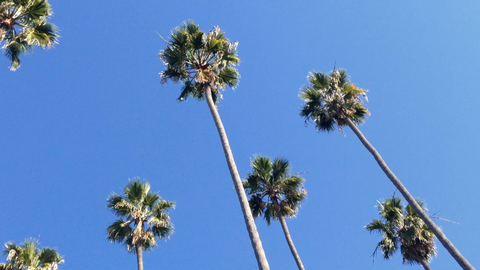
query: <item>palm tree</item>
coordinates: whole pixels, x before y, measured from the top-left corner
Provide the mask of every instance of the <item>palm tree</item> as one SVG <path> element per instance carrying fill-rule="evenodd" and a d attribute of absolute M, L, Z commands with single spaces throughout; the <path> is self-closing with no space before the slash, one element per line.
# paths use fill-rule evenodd
<path fill-rule="evenodd" d="M 306 119 L 305 122 L 313 121 L 319 131 L 324 131 L 329 132 L 337 129 L 342 132 L 342 127 L 346 126 L 350 127 L 367 149 L 373 156 L 386 175 L 400 192 L 408 203 L 432 231 L 446 249 L 463 269 L 475 269 L 470 264 L 447 238 L 439 227 L 434 223 L 390 169 L 375 148 L 371 145 L 358 128 L 357 125 L 361 124 L 370 113 L 363 105 L 362 98 L 366 98 L 367 91 L 359 88 L 350 82 L 345 70 L 333 70 L 330 75 L 315 71 L 310 72 L 308 77 L 310 84 L 306 86 L 302 87 L 300 95 L 304 102 L 300 115 Z"/>
<path fill-rule="evenodd" d="M 54 248 L 46 248 L 40 249 L 37 247 L 39 243 L 37 239 L 28 239 L 19 246 L 13 242 L 9 242 L 4 245 L 3 254 L 7 256 L 6 260 L 7 264 L 0 264 L 0 270 L 57 270 L 60 263 L 61 265 L 64 261 Z"/>
<path fill-rule="evenodd" d="M 137 177 L 129 182 L 124 189 L 123 195 L 118 195 L 114 193 L 107 198 L 107 206 L 119 219 L 107 228 L 107 239 L 113 242 L 123 243 L 129 252 L 137 253 L 137 258 L 138 270 L 143 270 L 143 250 L 150 250 L 156 247 L 156 238 L 161 239 L 168 238 L 173 232 L 173 226 L 167 213 L 170 208 L 174 208 L 174 202 L 162 200 L 158 194 L 150 192 L 150 184 L 146 181 L 142 181 Z"/>
<path fill-rule="evenodd" d="M 35 45 L 44 49 L 52 47 L 58 40 L 58 28 L 54 25 L 46 20 L 53 14 L 51 8 L 47 0 L 0 0 L 0 43 L 4 42 L 3 49 L 7 58 L 11 61 L 10 68 L 13 71 L 20 67 L 20 61 L 19 56 L 28 52 L 32 51 Z"/>
<path fill-rule="evenodd" d="M 207 34 L 200 30 L 198 25 L 189 20 L 173 30 L 167 43 L 167 47 L 159 53 L 159 57 L 167 67 L 161 74 L 161 81 L 163 85 L 170 80 L 174 82 L 180 82 L 184 84 L 178 100 L 185 101 L 189 97 L 196 98 L 200 100 L 206 99 L 210 111 L 218 131 L 228 166 L 240 204 L 253 249 L 256 257 L 259 269 L 264 270 L 270 269 L 248 203 L 248 200 L 242 185 L 242 181 L 239 175 L 224 127 L 217 109 L 216 104 L 221 96 L 220 90 L 224 90 L 227 86 L 233 88 L 237 85 L 240 77 L 234 65 L 241 61 L 237 56 L 237 48 L 238 42 L 229 42 L 224 33 L 217 25 Z"/>
<path fill-rule="evenodd" d="M 290 165 L 288 160 L 281 158 L 276 158 L 273 162 L 270 158 L 262 156 L 257 156 L 250 162 L 254 173 L 249 173 L 243 185 L 250 197 L 249 204 L 252 210 L 253 216 L 256 217 L 263 215 L 269 226 L 272 218 L 280 222 L 286 239 L 291 252 L 299 269 L 304 270 L 303 264 L 291 238 L 285 219 L 285 217 L 295 217 L 300 204 L 306 197 L 306 191 L 302 184 L 305 180 L 297 174 L 289 174 Z"/>
<path fill-rule="evenodd" d="M 383 239 L 377 245 L 373 255 L 380 248 L 385 259 L 390 259 L 393 254 L 397 251 L 399 244 L 403 257 L 403 263 L 414 264 L 421 264 L 427 270 L 431 270 L 428 264 L 434 255 L 436 255 L 435 242 L 435 237 L 433 233 L 423 221 L 416 213 L 410 205 L 404 208 L 400 198 L 394 196 L 391 198 L 379 203 L 376 207 L 378 210 L 382 220 L 375 219 L 365 227 L 368 231 L 382 233 Z M 423 202 L 417 200 L 417 203 L 425 210 Z"/>

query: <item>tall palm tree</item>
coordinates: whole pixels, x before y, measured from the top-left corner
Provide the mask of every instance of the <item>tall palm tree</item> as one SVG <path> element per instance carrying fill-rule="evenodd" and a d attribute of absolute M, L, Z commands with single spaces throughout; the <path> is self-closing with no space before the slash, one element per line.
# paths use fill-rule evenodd
<path fill-rule="evenodd" d="M 162 200 L 158 194 L 150 192 L 150 184 L 146 181 L 141 182 L 140 178 L 133 178 L 126 186 L 122 195 L 113 194 L 109 196 L 107 206 L 119 219 L 107 228 L 107 239 L 113 242 L 123 243 L 129 252 L 137 253 L 137 258 L 138 270 L 143 270 L 143 250 L 147 251 L 156 247 L 156 238 L 161 239 L 168 238 L 173 232 L 173 226 L 167 213 L 170 208 L 174 208 L 174 202 Z"/>
<path fill-rule="evenodd" d="M 228 166 L 240 204 L 253 249 L 256 257 L 259 269 L 264 270 L 269 269 L 268 262 L 248 204 L 248 200 L 242 185 L 242 181 L 239 175 L 224 127 L 217 109 L 216 104 L 221 96 L 220 90 L 224 90 L 227 86 L 233 88 L 237 85 L 240 77 L 234 65 L 241 61 L 237 56 L 237 48 L 238 42 L 229 42 L 224 33 L 217 25 L 209 33 L 205 33 L 192 21 L 188 21 L 173 30 L 167 43 L 167 47 L 159 53 L 159 57 L 167 67 L 161 74 L 161 81 L 163 85 L 169 81 L 184 83 L 178 101 L 185 101 L 189 97 L 196 98 L 200 100 L 206 99 L 210 111 L 218 131 Z"/>
<path fill-rule="evenodd" d="M 378 244 L 373 255 L 380 248 L 385 259 L 389 259 L 398 249 L 399 244 L 403 258 L 403 263 L 412 264 L 421 264 L 427 270 L 431 270 L 428 264 L 434 255 L 436 255 L 435 244 L 435 237 L 433 233 L 423 221 L 416 213 L 410 205 L 404 208 L 400 198 L 394 196 L 376 205 L 382 220 L 375 219 L 365 227 L 368 231 L 381 233 L 383 238 Z M 425 210 L 423 202 L 417 200 L 417 203 Z"/>
<path fill-rule="evenodd" d="M 2 48 L 5 52 L 5 54 L 10 61 L 10 69 L 13 71 L 20 67 L 20 55 L 32 51 L 35 45 L 44 49 L 52 47 L 58 40 L 58 28 L 54 25 L 46 20 L 53 14 L 51 8 L 47 0 L 0 0 L 0 43 L 4 43 Z"/>
<path fill-rule="evenodd" d="M 13 242 L 9 242 L 4 245 L 3 254 L 7 256 L 6 260 L 7 264 L 0 264 L 0 270 L 57 270 L 60 263 L 61 265 L 64 261 L 54 248 L 46 248 L 40 249 L 37 247 L 39 243 L 37 239 L 28 239 L 19 246 Z"/>
<path fill-rule="evenodd" d="M 367 90 L 360 89 L 349 81 L 347 74 L 345 70 L 333 70 L 330 75 L 315 71 L 308 73 L 309 84 L 301 88 L 300 96 L 304 103 L 300 115 L 306 119 L 304 122 L 313 121 L 319 131 L 324 131 L 329 132 L 337 129 L 342 132 L 342 127 L 346 126 L 350 127 L 367 149 L 373 156 L 386 175 L 400 192 L 409 204 L 432 231 L 446 249 L 463 269 L 475 269 L 470 264 L 447 238 L 442 231 L 425 212 L 400 181 L 389 168 L 375 148 L 371 145 L 358 128 L 357 125 L 361 124 L 370 113 L 363 105 L 362 98 L 366 98 L 366 94 Z"/>
<path fill-rule="evenodd" d="M 269 157 L 261 156 L 256 156 L 251 162 L 253 172 L 249 173 L 243 184 L 250 198 L 249 202 L 254 218 L 263 215 L 269 226 L 272 218 L 280 222 L 286 239 L 291 252 L 299 269 L 303 270 L 305 269 L 291 237 L 284 217 L 295 217 L 300 204 L 306 197 L 306 191 L 303 185 L 304 179 L 296 174 L 289 174 L 290 166 L 289 161 L 284 158 L 276 158 L 273 162 Z"/>

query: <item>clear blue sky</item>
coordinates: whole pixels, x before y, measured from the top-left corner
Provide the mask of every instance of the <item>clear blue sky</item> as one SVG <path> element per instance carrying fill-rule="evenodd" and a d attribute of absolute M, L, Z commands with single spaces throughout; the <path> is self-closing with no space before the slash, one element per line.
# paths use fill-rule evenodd
<path fill-rule="evenodd" d="M 107 196 L 112 192 L 120 193 L 130 177 L 138 176 L 148 180 L 164 199 L 177 202 L 177 209 L 169 213 L 176 228 L 172 237 L 144 256 L 145 269 L 256 269 L 256 263 L 218 137 L 206 103 L 192 100 L 182 103 L 176 101 L 182 86 L 178 84 L 160 85 L 159 73 L 165 68 L 156 55 L 166 45 L 155 32 L 167 37 L 171 30 L 191 18 L 206 32 L 218 24 L 230 40 L 239 42 L 241 82 L 235 91 L 227 90 L 219 108 L 241 176 L 245 177 L 250 170 L 249 160 L 256 154 L 285 157 L 291 161 L 293 172 L 305 172 L 308 198 L 295 219 L 286 221 L 306 269 L 405 269 L 400 254 L 388 262 L 377 256 L 373 265 L 371 255 L 381 236 L 369 233 L 362 227 L 378 216 L 374 206 L 380 199 L 389 197 L 396 190 L 352 132 L 318 133 L 298 116 L 301 103 L 298 93 L 310 70 L 328 72 L 335 66 L 347 69 L 353 83 L 369 91 L 368 107 L 372 114 L 360 128 L 413 195 L 426 201 L 431 214 L 454 221 L 458 224 L 437 220 L 439 226 L 473 266 L 479 267 L 480 217 L 479 198 L 480 150 L 478 72 L 480 68 L 480 4 L 472 1 L 367 1 L 145 1 L 68 1 L 50 0 L 54 13 L 51 19 L 61 30 L 60 44 L 49 50 L 38 50 L 21 58 L 22 66 L 15 72 L 9 71 L 7 58 L 0 56 L 0 244 L 40 236 L 41 246 L 55 247 L 66 258 L 62 269 L 136 269 L 136 256 L 127 253 L 122 245 L 108 243 L 105 230 L 116 219 L 105 207 Z M 272 270 L 295 269 L 295 264 L 278 223 L 268 226 L 259 218 L 257 226 Z M 437 270 L 461 269 L 438 242 L 438 255 L 430 265 Z"/>

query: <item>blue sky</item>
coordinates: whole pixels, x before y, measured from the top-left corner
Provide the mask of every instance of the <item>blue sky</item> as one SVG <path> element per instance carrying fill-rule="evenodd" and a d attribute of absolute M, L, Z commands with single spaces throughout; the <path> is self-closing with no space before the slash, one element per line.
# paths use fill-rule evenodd
<path fill-rule="evenodd" d="M 381 236 L 369 233 L 362 227 L 378 216 L 374 206 L 378 200 L 390 197 L 396 190 L 352 132 L 318 133 L 298 116 L 301 104 L 298 94 L 310 70 L 328 72 L 335 66 L 346 69 L 353 83 L 369 91 L 367 106 L 372 114 L 360 128 L 411 193 L 425 201 L 430 213 L 459 223 L 436 220 L 447 236 L 474 267 L 480 265 L 478 254 L 480 211 L 478 206 L 480 143 L 477 72 L 480 68 L 480 4 L 472 2 L 436 1 L 367 1 L 266 1 L 176 1 L 122 1 L 113 5 L 103 1 L 66 1 L 50 0 L 54 13 L 51 19 L 61 30 L 60 44 L 49 50 L 36 49 L 33 54 L 24 56 L 19 70 L 10 72 L 6 57 L 0 58 L 0 221 L 0 243 L 40 236 L 41 246 L 56 247 L 66 260 L 61 269 L 136 269 L 136 256 L 127 253 L 124 246 L 107 242 L 105 230 L 116 219 L 105 207 L 107 195 L 120 192 L 130 178 L 138 176 L 148 180 L 164 199 L 176 202 L 177 209 L 169 213 L 175 226 L 175 235 L 144 256 L 145 269 L 256 269 L 256 263 L 217 133 L 206 103 L 194 100 L 178 103 L 181 84 L 160 85 L 159 73 L 165 68 L 156 55 L 166 45 L 155 32 L 167 37 L 172 29 L 191 18 L 206 32 L 218 24 L 230 40 L 239 42 L 241 80 L 238 89 L 224 92 L 219 108 L 242 179 L 250 170 L 250 160 L 254 154 L 285 157 L 291 161 L 293 172 L 304 172 L 308 197 L 296 218 L 287 221 L 293 240 L 307 269 L 405 269 L 400 254 L 386 262 L 380 256 L 372 263 L 372 254 Z M 259 218 L 257 225 L 271 269 L 296 269 L 282 233 L 280 224 L 274 223 L 269 227 Z M 438 255 L 431 263 L 432 269 L 460 269 L 439 242 Z"/>

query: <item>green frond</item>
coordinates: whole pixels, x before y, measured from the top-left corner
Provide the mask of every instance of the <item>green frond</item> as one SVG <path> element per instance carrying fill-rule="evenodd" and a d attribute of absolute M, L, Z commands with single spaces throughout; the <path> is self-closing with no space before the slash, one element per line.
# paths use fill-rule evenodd
<path fill-rule="evenodd" d="M 218 76 L 218 82 L 219 86 L 223 89 L 227 86 L 233 89 L 238 85 L 239 80 L 240 76 L 237 70 L 237 69 L 230 67 L 226 67 L 225 69 L 221 70 Z"/>
<path fill-rule="evenodd" d="M 50 248 L 45 248 L 41 250 L 39 255 L 39 259 L 43 266 L 48 266 L 54 264 L 59 264 L 65 262 L 61 259 L 63 258 L 56 252 L 56 249 Z"/>
<path fill-rule="evenodd" d="M 157 202 L 161 197 L 157 194 L 151 193 L 147 193 L 144 200 L 144 204 L 151 208 L 153 208 Z"/>
<path fill-rule="evenodd" d="M 275 208 L 273 204 L 269 203 L 267 204 L 266 202 L 266 205 L 264 213 L 263 213 L 265 221 L 266 221 L 268 226 L 272 225 L 271 224 L 271 221 L 272 219 L 277 220 Z"/>
<path fill-rule="evenodd" d="M 256 218 L 262 215 L 265 210 L 266 206 L 267 208 L 267 203 L 264 202 L 261 194 L 255 194 L 251 196 L 249 200 L 249 205 L 252 211 L 252 214 L 254 218 Z"/>
<path fill-rule="evenodd" d="M 27 1 L 29 2 L 33 2 L 33 3 L 23 10 L 23 22 L 39 20 L 44 20 L 48 17 L 52 15 L 52 12 L 50 6 L 46 0 L 36 0 L 32 1 Z"/>
<path fill-rule="evenodd" d="M 13 72 L 14 71 L 20 67 L 20 61 L 19 56 L 27 53 L 31 51 L 33 47 L 29 44 L 28 43 L 28 42 L 17 39 L 18 40 L 16 40 L 4 45 L 3 47 L 5 51 L 5 55 L 11 62 L 10 68 Z"/>
<path fill-rule="evenodd" d="M 107 228 L 107 239 L 112 242 L 117 242 L 121 243 L 125 241 L 125 240 L 129 238 L 133 230 L 130 226 L 131 223 L 132 225 L 133 220 L 127 221 L 125 221 L 121 219 L 119 219 Z"/>
<path fill-rule="evenodd" d="M 37 26 L 34 28 L 28 33 L 27 40 L 29 40 L 34 44 L 40 47 L 45 48 L 49 48 L 53 46 L 53 44 L 58 43 L 58 30 L 56 26 L 50 23 L 46 23 Z"/>

